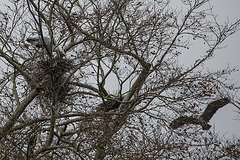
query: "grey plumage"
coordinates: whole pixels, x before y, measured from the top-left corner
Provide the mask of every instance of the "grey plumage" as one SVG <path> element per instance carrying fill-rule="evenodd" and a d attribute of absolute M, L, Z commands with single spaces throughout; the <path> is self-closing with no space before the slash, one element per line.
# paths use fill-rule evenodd
<path fill-rule="evenodd" d="M 212 102 L 208 104 L 208 105 L 204 112 L 199 116 L 195 118 L 196 117 L 192 117 L 184 116 L 179 117 L 170 123 L 170 127 L 173 129 L 176 129 L 186 124 L 197 124 L 202 126 L 203 130 L 207 130 L 211 128 L 211 125 L 207 124 L 209 121 L 211 119 L 218 109 L 230 103 L 230 99 L 228 98 L 224 98 Z"/>
<path fill-rule="evenodd" d="M 227 98 L 225 98 L 215 101 L 212 102 L 208 104 L 207 108 L 205 110 L 202 114 L 201 117 L 206 123 L 209 122 L 209 121 L 213 116 L 219 108 L 221 108 L 230 102 L 231 101 Z"/>
<path fill-rule="evenodd" d="M 44 43 L 43 44 L 42 39 L 43 38 L 37 37 L 28 37 L 26 41 L 39 48 L 44 48 L 44 44 L 45 42 L 46 47 L 47 46 L 52 46 L 50 45 L 54 46 L 55 44 L 54 40 L 50 40 L 52 39 L 48 37 L 43 37 L 44 42 Z"/>
<path fill-rule="evenodd" d="M 182 116 L 180 117 L 179 117 L 172 122 L 171 122 L 170 126 L 172 129 L 176 129 L 183 126 L 183 125 L 188 124 L 192 124 L 201 125 L 203 129 L 203 130 L 207 130 L 212 126 L 208 124 L 207 123 L 200 119 L 200 117 L 196 117 L 198 118 L 194 117 L 190 116 L 191 117 L 186 116 Z"/>
<path fill-rule="evenodd" d="M 56 49 L 55 46 L 55 42 L 52 38 L 52 41 L 51 38 L 47 37 L 43 37 L 44 43 L 43 43 L 41 38 L 39 37 L 30 37 L 25 40 L 38 48 L 43 48 L 45 47 L 44 44 L 45 42 L 46 47 L 48 47 L 49 50 L 50 48 L 54 50 L 52 51 L 56 51 L 59 57 L 67 56 L 65 52 L 62 48 L 63 47 L 59 46 Z M 52 56 L 51 54 L 50 56 Z"/>

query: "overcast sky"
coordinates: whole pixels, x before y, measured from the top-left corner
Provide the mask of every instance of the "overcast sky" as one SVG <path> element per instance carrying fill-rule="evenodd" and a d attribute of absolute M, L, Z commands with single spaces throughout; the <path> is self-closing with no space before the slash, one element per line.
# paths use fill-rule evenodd
<path fill-rule="evenodd" d="M 210 122 L 211 125 L 215 125 L 215 131 L 218 132 L 220 136 L 226 135 L 224 136 L 230 138 L 234 135 L 238 137 L 240 136 L 240 115 L 233 111 L 237 111 L 236 107 L 232 105 L 227 105 L 219 110 L 213 117 Z M 224 44 L 228 46 L 227 47 L 217 51 L 215 56 L 208 65 L 210 69 L 211 68 L 214 69 L 226 67 L 228 64 L 232 67 L 237 66 L 240 68 L 240 32 L 239 32 L 234 35 L 230 37 L 229 38 Z M 222 22 L 228 18 L 230 22 L 232 22 L 240 18 L 240 9 L 239 11 L 240 4 L 240 0 L 212 0 L 211 2 L 214 7 L 213 10 L 218 16 L 218 20 L 222 21 Z M 233 74 L 232 73 L 231 78 L 234 82 L 238 82 L 238 86 L 240 86 L 240 72 L 237 72 Z M 238 97 L 240 97 L 240 93 L 238 93 Z"/>
<path fill-rule="evenodd" d="M 227 105 L 227 106 L 220 109 L 211 120 L 210 124 L 214 126 L 211 128 L 215 128 L 215 131 L 219 133 L 220 136 L 226 135 L 224 136 L 230 138 L 234 135 L 238 137 L 240 136 L 240 120 L 236 120 L 236 119 L 240 119 L 240 115 L 235 112 L 233 112 L 237 110 L 233 105 Z M 216 54 L 215 58 L 213 59 L 207 64 L 210 69 L 217 69 L 226 67 L 228 64 L 232 67 L 237 66 L 240 68 L 240 32 L 238 32 L 238 33 L 229 38 L 224 44 L 229 46 L 227 46 L 227 47 L 217 51 Z M 211 4 L 215 7 L 213 9 L 214 13 L 218 15 L 218 20 L 222 21 L 223 22 L 228 18 L 230 22 L 232 22 L 238 18 L 240 18 L 240 9 L 239 11 L 240 4 L 240 0 L 211 0 Z M 234 82 L 238 82 L 238 86 L 240 86 L 240 72 L 231 75 L 231 77 Z M 0 4 L 7 2 L 6 0 L 0 0 Z M 181 0 L 173 0 L 174 3 L 174 1 L 178 2 Z M 240 97 L 240 93 L 238 93 L 238 97 Z M 0 9 L 2 8 L 1 5 L 0 5 Z"/>

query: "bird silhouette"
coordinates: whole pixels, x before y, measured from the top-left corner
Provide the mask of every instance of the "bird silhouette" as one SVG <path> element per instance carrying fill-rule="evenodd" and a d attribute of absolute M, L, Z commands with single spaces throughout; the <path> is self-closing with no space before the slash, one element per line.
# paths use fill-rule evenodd
<path fill-rule="evenodd" d="M 212 127 L 208 123 L 213 116 L 219 108 L 221 108 L 231 102 L 229 98 L 223 98 L 209 103 L 207 107 L 204 111 L 200 116 L 195 117 L 189 116 L 191 117 L 185 116 L 183 116 L 179 117 L 171 122 L 170 125 L 170 126 L 172 129 L 176 129 L 183 126 L 183 125 L 188 124 L 192 124 L 201 125 L 203 129 L 204 130 L 208 130 Z"/>

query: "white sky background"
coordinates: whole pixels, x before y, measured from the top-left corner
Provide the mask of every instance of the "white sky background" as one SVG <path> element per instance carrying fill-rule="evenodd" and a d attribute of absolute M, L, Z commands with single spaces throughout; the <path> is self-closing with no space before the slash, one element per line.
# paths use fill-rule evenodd
<path fill-rule="evenodd" d="M 237 108 L 230 104 L 220 109 L 219 109 L 210 121 L 211 125 L 215 126 L 215 131 L 219 133 L 220 137 L 221 136 L 225 135 L 225 137 L 230 138 L 234 135 L 238 137 L 240 136 L 240 115 L 233 111 L 237 111 Z M 207 63 L 207 66 L 211 69 L 225 68 L 228 64 L 231 67 L 238 66 L 236 67 L 240 68 L 240 32 L 235 33 L 237 34 L 231 36 L 230 38 L 225 41 L 224 45 L 227 45 L 227 47 L 216 51 L 216 56 Z M 224 22 L 228 18 L 230 22 L 233 22 L 240 18 L 240 9 L 239 11 L 240 4 L 240 0 L 212 0 L 211 3 L 214 7 L 213 8 L 213 12 L 218 15 L 218 20 L 222 22 Z M 237 85 L 240 86 L 240 72 L 235 72 L 229 77 L 231 78 L 233 82 L 238 82 Z M 240 93 L 238 93 L 238 97 L 240 97 Z"/>
<path fill-rule="evenodd" d="M 213 117 L 210 122 L 211 125 L 213 125 L 212 129 L 215 128 L 215 130 L 220 136 L 224 136 L 227 138 L 232 138 L 233 135 L 240 137 L 240 114 L 236 114 L 237 109 L 232 105 L 227 105 L 219 110 Z M 230 64 L 230 67 L 238 66 L 240 69 L 240 31 L 238 33 L 228 38 L 228 40 L 223 44 L 228 46 L 227 47 L 217 51 L 216 56 L 207 63 L 208 68 L 213 70 L 223 68 Z M 211 5 L 212 3 L 214 13 L 218 15 L 218 20 L 223 23 L 228 18 L 230 22 L 234 22 L 238 18 L 240 18 L 240 0 L 211 0 Z M 238 86 L 240 86 L 240 72 L 236 72 L 230 76 L 233 82 L 238 82 Z M 0 0 L 0 9 L 2 9 L 2 4 L 10 2 L 5 0 Z M 179 3 L 181 0 L 173 0 L 172 3 Z M 240 93 L 238 93 L 238 97 L 240 97 Z"/>

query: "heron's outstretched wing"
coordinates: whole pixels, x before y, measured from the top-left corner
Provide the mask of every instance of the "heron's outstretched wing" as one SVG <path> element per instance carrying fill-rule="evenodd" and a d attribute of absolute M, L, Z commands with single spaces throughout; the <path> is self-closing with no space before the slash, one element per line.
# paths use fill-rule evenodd
<path fill-rule="evenodd" d="M 199 119 L 199 118 L 184 116 L 180 116 L 182 117 L 179 117 L 173 121 L 171 122 L 170 126 L 172 129 L 176 129 L 180 127 L 181 127 L 186 124 L 190 124 L 201 125 L 203 129 L 203 130 L 207 130 L 212 126 Z"/>
<path fill-rule="evenodd" d="M 226 98 L 222 98 L 224 99 L 217 100 L 210 103 L 208 105 L 204 112 L 202 113 L 201 117 L 205 122 L 209 122 L 210 118 L 211 119 L 218 109 L 224 106 L 230 102 L 230 99 Z"/>

